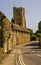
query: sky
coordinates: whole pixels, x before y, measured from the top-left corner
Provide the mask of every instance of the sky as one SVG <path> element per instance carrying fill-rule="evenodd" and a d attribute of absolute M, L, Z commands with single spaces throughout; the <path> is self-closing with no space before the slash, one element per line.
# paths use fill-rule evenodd
<path fill-rule="evenodd" d="M 32 29 L 35 33 L 38 28 L 38 24 L 40 20 L 41 22 L 41 0 L 0 0 L 0 11 L 4 13 L 9 20 L 11 21 L 11 20 L 13 16 L 13 7 L 21 7 L 25 8 L 25 13 L 26 23 L 26 27 Z"/>

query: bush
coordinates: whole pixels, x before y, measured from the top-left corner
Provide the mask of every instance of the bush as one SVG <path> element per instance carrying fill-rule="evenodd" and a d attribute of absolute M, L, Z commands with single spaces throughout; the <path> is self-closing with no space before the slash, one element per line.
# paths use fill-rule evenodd
<path fill-rule="evenodd" d="M 32 36 L 31 39 L 31 41 L 36 41 L 36 37 L 34 36 Z"/>

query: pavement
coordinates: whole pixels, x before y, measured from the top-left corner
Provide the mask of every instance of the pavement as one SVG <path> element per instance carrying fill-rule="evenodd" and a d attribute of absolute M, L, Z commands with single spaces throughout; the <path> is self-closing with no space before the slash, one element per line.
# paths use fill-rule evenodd
<path fill-rule="evenodd" d="M 32 44 L 28 44 L 24 46 L 22 47 L 24 48 L 21 48 L 22 55 L 22 59 L 25 65 L 41 65 L 41 49 L 39 47 L 38 43 L 30 43 Z"/>
<path fill-rule="evenodd" d="M 39 48 L 39 44 L 34 42 L 33 42 L 30 44 L 26 43 L 25 45 L 14 46 L 12 50 L 3 60 L 2 64 L 0 64 L 1 65 L 41 65 L 41 49 Z"/>
<path fill-rule="evenodd" d="M 25 65 L 41 65 L 41 54 L 32 54 L 34 53 L 30 54 L 31 53 L 27 54 L 23 54 L 22 56 L 23 62 L 24 60 Z"/>
<path fill-rule="evenodd" d="M 15 59 L 16 51 L 14 48 L 3 60 L 3 61 L 0 65 L 15 65 L 15 61 L 16 63 Z"/>

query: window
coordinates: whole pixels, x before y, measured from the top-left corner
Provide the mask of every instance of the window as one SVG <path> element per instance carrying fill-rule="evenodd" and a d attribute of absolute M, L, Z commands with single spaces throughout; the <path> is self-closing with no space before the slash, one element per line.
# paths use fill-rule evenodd
<path fill-rule="evenodd" d="M 19 25 L 21 25 L 21 21 L 19 21 Z"/>
<path fill-rule="evenodd" d="M 20 16 L 20 12 L 18 10 L 18 16 Z"/>

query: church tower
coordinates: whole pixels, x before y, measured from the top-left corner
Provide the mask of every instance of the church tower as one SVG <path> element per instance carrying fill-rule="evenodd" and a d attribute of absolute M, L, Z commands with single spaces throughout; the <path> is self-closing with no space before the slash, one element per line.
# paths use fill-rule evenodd
<path fill-rule="evenodd" d="M 26 24 L 25 17 L 25 9 L 21 7 L 18 8 L 14 7 L 13 10 L 13 17 L 15 22 L 13 23 L 23 26 L 25 28 L 26 28 Z"/>

